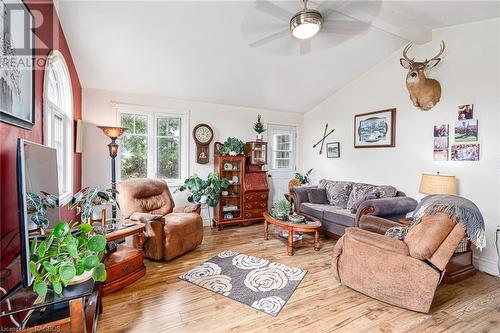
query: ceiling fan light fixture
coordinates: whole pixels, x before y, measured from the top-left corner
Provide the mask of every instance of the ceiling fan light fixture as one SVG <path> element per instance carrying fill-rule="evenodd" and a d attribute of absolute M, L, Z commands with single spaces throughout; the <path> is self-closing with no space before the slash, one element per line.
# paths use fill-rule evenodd
<path fill-rule="evenodd" d="M 322 14 L 315 10 L 307 9 L 297 13 L 290 21 L 290 29 L 292 36 L 296 38 L 301 40 L 308 39 L 313 37 L 321 30 L 321 26 L 323 22 Z"/>

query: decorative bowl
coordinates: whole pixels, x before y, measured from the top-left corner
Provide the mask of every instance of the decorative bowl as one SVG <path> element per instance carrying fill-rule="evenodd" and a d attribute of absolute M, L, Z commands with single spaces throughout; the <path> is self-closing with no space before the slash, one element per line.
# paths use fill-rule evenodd
<path fill-rule="evenodd" d="M 304 222 L 305 218 L 304 216 L 295 214 L 292 214 L 288 216 L 288 220 L 293 223 L 299 223 Z"/>

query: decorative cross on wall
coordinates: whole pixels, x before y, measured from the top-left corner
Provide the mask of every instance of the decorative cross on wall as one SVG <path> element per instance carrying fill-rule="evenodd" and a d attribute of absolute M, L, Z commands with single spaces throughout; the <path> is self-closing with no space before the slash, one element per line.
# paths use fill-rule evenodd
<path fill-rule="evenodd" d="M 313 148 L 316 148 L 320 143 L 321 145 L 319 152 L 320 156 L 322 154 L 324 145 L 325 139 L 335 131 L 335 129 L 333 129 L 329 132 L 327 134 L 328 126 L 328 122 L 325 126 L 324 133 L 322 139 L 320 139 L 317 143 L 313 145 Z"/>

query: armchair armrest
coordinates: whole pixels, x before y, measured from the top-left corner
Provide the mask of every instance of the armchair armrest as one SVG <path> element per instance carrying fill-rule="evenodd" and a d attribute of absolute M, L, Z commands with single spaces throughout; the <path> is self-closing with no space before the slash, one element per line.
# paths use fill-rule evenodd
<path fill-rule="evenodd" d="M 164 219 L 162 215 L 152 214 L 147 213 L 135 212 L 129 218 L 130 220 L 139 222 L 147 224 L 150 222 L 155 221 L 164 221 Z"/>
<path fill-rule="evenodd" d="M 383 235 L 389 228 L 394 227 L 401 227 L 402 225 L 396 222 L 372 215 L 362 215 L 358 223 L 358 227 L 364 230 L 372 232 Z"/>
<path fill-rule="evenodd" d="M 144 234 L 146 239 L 144 243 L 143 248 L 144 255 L 148 258 L 156 260 L 161 260 L 163 256 L 163 246 L 164 232 L 165 218 L 160 215 L 151 214 L 147 213 L 140 213 L 136 212 L 130 216 L 130 220 L 137 221 L 141 222 L 145 224 L 145 230 Z"/>
<path fill-rule="evenodd" d="M 397 253 L 405 256 L 409 256 L 409 250 L 407 245 L 403 242 L 399 240 L 392 238 L 379 234 L 357 228 L 348 228 L 344 236 L 344 237 L 349 238 L 381 249 L 386 250 L 392 253 Z"/>
<path fill-rule="evenodd" d="M 292 187 L 290 190 L 291 194 L 293 195 L 294 209 L 295 212 L 299 212 L 300 206 L 301 204 L 305 202 L 309 202 L 308 195 L 308 190 L 317 188 L 317 186 L 300 186 L 296 187 Z"/>
<path fill-rule="evenodd" d="M 182 207 L 175 207 L 173 210 L 174 213 L 196 213 L 200 214 L 201 210 L 201 205 L 200 203 L 197 203 Z"/>
<path fill-rule="evenodd" d="M 356 214 L 356 222 L 358 223 L 361 217 L 362 216 L 368 214 L 384 217 L 385 216 L 403 216 L 412 211 L 417 207 L 418 203 L 415 199 L 408 197 L 393 197 L 389 198 L 384 198 L 374 199 L 368 200 L 362 203 L 359 207 Z"/>

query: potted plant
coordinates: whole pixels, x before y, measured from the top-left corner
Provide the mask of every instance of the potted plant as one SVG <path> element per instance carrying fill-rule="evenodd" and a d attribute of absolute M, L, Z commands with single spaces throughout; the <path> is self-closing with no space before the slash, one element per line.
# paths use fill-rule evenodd
<path fill-rule="evenodd" d="M 78 225 L 79 232 L 72 233 L 69 224 L 65 221 L 60 221 L 53 230 L 49 231 L 46 238 L 39 242 L 36 238 L 32 240 L 30 248 L 30 259 L 29 268 L 34 278 L 33 289 L 42 300 L 45 296 L 50 286 L 56 294 L 61 294 L 64 288 L 70 285 L 81 283 L 92 278 L 96 281 L 105 281 L 107 276 L 104 264 L 101 261 L 106 244 L 106 240 L 104 236 L 100 235 L 91 235 L 93 228 L 91 225 L 83 223 Z"/>
<path fill-rule="evenodd" d="M 272 209 L 272 215 L 276 218 L 282 220 L 286 220 L 291 211 L 291 204 L 286 200 L 282 199 L 274 203 Z"/>
<path fill-rule="evenodd" d="M 108 203 L 115 205 L 119 208 L 119 204 L 113 197 L 113 193 L 117 193 L 117 191 L 109 189 L 105 191 L 101 191 L 95 187 L 91 188 L 87 187 L 74 194 L 69 204 L 68 205 L 70 209 L 76 209 L 76 213 L 80 214 L 82 223 L 86 223 L 88 219 L 92 217 L 94 206 L 102 205 Z"/>
<path fill-rule="evenodd" d="M 243 154 L 245 150 L 245 143 L 238 139 L 237 138 L 229 137 L 219 148 L 219 152 L 223 154 L 234 156 L 241 154 Z"/>
<path fill-rule="evenodd" d="M 259 114 L 257 118 L 257 122 L 255 123 L 254 124 L 254 130 L 257 134 L 256 140 L 258 141 L 262 141 L 263 137 L 262 133 L 266 131 L 265 130 L 263 123 L 261 121 L 261 115 Z"/>
<path fill-rule="evenodd" d="M 301 173 L 295 173 L 295 179 L 298 179 L 302 185 L 308 184 L 310 181 L 309 177 L 313 170 L 311 167 L 303 176 Z"/>
<path fill-rule="evenodd" d="M 201 179 L 197 174 L 193 175 L 186 179 L 183 185 L 178 188 L 178 191 L 190 191 L 190 195 L 187 198 L 189 202 L 203 203 L 201 204 L 207 203 L 211 207 L 215 207 L 218 203 L 223 189 L 226 189 L 229 185 L 229 181 L 224 178 L 221 179 L 217 173 L 210 172 L 206 180 Z"/>

